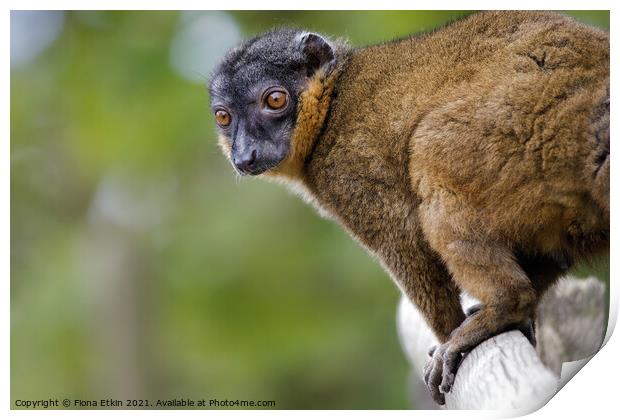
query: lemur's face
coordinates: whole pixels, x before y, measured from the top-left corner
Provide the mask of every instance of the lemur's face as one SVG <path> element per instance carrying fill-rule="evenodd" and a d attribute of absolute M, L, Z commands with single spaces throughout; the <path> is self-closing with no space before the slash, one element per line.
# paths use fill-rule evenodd
<path fill-rule="evenodd" d="M 280 29 L 250 40 L 229 52 L 212 76 L 209 86 L 212 111 L 225 148 L 234 167 L 241 175 L 257 175 L 276 167 L 287 157 L 291 148 L 291 139 L 295 126 L 299 97 L 305 88 L 309 77 L 329 59 L 333 59 L 333 52 L 325 40 L 317 35 L 289 29 Z"/>
<path fill-rule="evenodd" d="M 230 161 L 241 175 L 256 175 L 275 167 L 289 154 L 290 142 L 296 117 L 297 100 L 301 89 L 301 78 L 290 77 L 286 78 L 279 77 L 273 72 L 267 72 L 268 68 L 263 68 L 261 74 L 256 77 L 247 77 L 246 69 L 240 69 L 240 73 L 228 76 L 220 76 L 214 79 L 212 86 L 228 85 L 224 91 L 214 90 L 212 96 L 212 109 L 218 129 L 230 146 Z"/>

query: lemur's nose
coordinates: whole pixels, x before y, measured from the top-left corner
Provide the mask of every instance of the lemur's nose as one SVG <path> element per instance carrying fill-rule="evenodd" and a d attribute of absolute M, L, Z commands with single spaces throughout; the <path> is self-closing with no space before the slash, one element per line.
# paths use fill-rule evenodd
<path fill-rule="evenodd" d="M 234 157 L 233 162 L 234 164 L 241 172 L 248 173 L 255 169 L 255 165 L 257 153 L 256 149 L 251 149 Z"/>

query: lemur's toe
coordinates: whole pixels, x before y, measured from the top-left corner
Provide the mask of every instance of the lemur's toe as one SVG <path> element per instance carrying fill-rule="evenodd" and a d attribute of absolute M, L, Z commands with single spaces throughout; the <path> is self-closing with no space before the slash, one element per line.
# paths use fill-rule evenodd
<path fill-rule="evenodd" d="M 432 357 L 438 346 L 436 345 L 434 345 L 430 347 L 428 351 L 428 356 Z"/>
<path fill-rule="evenodd" d="M 466 317 L 469 317 L 480 311 L 482 308 L 483 310 L 484 305 L 480 303 L 473 305 L 465 310 L 465 313 Z"/>
<path fill-rule="evenodd" d="M 452 389 L 458 368 L 462 359 L 462 356 L 460 352 L 453 352 L 445 351 L 443 355 L 443 370 L 442 380 L 441 384 L 440 389 L 443 393 L 448 393 Z"/>
<path fill-rule="evenodd" d="M 440 405 L 445 405 L 445 397 L 441 390 L 441 386 L 443 382 L 444 362 L 443 356 L 445 349 L 443 346 L 437 346 L 432 348 L 429 352 L 431 356 L 424 369 L 424 380 L 430 392 L 433 399 Z"/>

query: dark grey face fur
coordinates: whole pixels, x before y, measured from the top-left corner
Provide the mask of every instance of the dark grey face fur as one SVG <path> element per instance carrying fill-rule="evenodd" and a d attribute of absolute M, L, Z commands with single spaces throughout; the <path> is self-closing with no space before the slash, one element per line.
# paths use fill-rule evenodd
<path fill-rule="evenodd" d="M 229 52 L 213 73 L 209 85 L 212 109 L 219 129 L 231 142 L 231 161 L 240 174 L 257 175 L 275 167 L 287 156 L 296 119 L 299 96 L 306 88 L 308 79 L 321 67 L 326 66 L 327 72 L 332 67 L 335 59 L 334 51 L 327 41 L 319 35 L 291 29 L 278 29 L 247 41 Z"/>

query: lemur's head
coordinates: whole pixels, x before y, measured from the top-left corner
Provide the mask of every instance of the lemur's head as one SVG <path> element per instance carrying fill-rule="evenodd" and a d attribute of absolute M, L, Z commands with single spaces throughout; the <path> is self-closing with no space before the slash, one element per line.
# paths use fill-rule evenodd
<path fill-rule="evenodd" d="M 218 127 L 220 146 L 238 172 L 243 175 L 256 175 L 269 171 L 273 173 L 294 176 L 322 125 L 328 106 L 332 83 L 328 83 L 336 65 L 337 57 L 335 46 L 321 35 L 290 29 L 277 29 L 247 41 L 230 51 L 213 73 L 209 85 L 212 110 Z"/>

